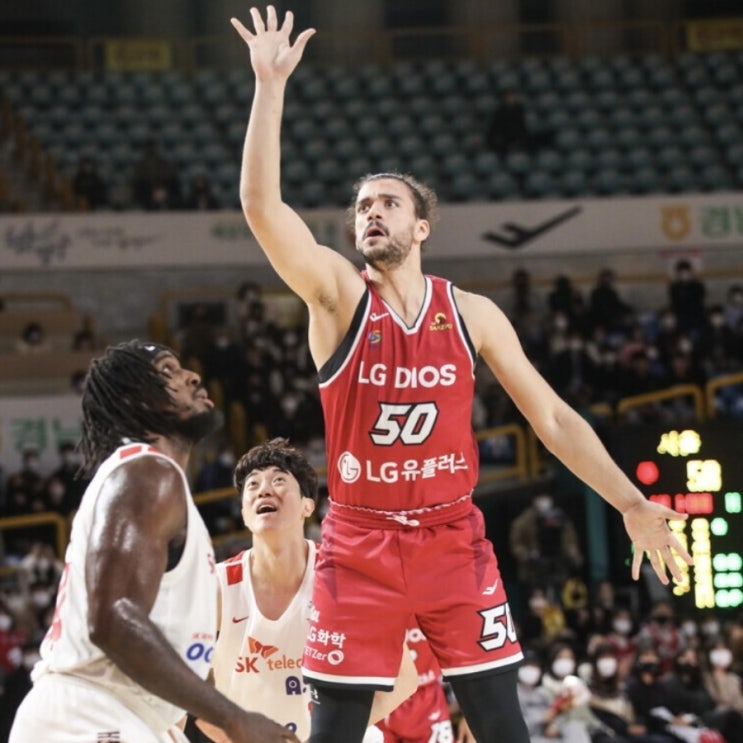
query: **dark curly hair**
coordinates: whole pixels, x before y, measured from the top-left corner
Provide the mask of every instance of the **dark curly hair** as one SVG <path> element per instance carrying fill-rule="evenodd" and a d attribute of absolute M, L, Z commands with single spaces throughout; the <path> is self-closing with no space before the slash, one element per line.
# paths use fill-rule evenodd
<path fill-rule="evenodd" d="M 163 353 L 176 355 L 164 345 L 133 340 L 107 348 L 102 356 L 92 361 L 85 379 L 82 400 L 82 431 L 80 448 L 85 459 L 80 471 L 88 476 L 127 439 L 151 443 L 155 435 L 172 436 L 177 432 L 178 417 L 167 409 L 173 402 L 167 390 L 166 381 L 153 364 L 154 360 Z"/>
<path fill-rule="evenodd" d="M 239 459 L 234 471 L 233 482 L 238 494 L 242 495 L 244 484 L 250 472 L 271 467 L 275 467 L 284 472 L 292 474 L 299 484 L 301 495 L 311 499 L 316 503 L 318 499 L 318 479 L 316 471 L 299 450 L 289 444 L 288 439 L 278 437 L 253 447 Z"/>

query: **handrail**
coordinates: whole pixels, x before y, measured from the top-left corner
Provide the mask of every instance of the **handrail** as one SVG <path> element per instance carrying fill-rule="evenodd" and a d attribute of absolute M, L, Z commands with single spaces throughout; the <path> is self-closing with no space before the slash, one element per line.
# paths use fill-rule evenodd
<path fill-rule="evenodd" d="M 43 512 L 45 513 L 28 514 L 4 517 L 0 518 L 0 532 L 7 530 L 12 530 L 47 524 L 55 527 L 56 536 L 56 549 L 58 557 L 63 557 L 65 552 L 69 536 L 69 526 L 68 521 L 65 517 L 58 513 L 52 512 Z"/>
<path fill-rule="evenodd" d="M 696 418 L 699 422 L 705 419 L 704 397 L 699 386 L 692 384 L 683 384 L 657 391 L 626 397 L 618 401 L 616 408 L 617 419 L 621 420 L 622 416 L 630 409 L 643 406 L 649 403 L 666 401 L 674 398 L 690 396 L 693 398 Z"/>
<path fill-rule="evenodd" d="M 711 419 L 717 417 L 717 411 L 715 403 L 715 395 L 720 389 L 728 386 L 743 385 L 743 371 L 727 374 L 708 380 L 705 386 L 706 408 L 707 417 Z"/>
<path fill-rule="evenodd" d="M 528 466 L 526 440 L 523 428 L 520 424 L 513 423 L 480 430 L 474 434 L 478 442 L 495 436 L 513 436 L 515 443 L 515 463 L 511 466 L 505 466 L 485 472 L 480 471 L 479 483 L 483 483 L 515 477 L 522 481 L 526 480 L 528 476 Z"/>

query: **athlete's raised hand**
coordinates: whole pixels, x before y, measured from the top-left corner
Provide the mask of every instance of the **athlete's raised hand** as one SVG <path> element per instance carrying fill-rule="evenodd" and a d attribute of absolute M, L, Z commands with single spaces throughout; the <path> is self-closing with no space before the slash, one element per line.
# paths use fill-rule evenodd
<path fill-rule="evenodd" d="M 676 581 L 681 581 L 683 577 L 682 569 L 677 560 L 676 555 L 689 565 L 693 563 L 692 557 L 667 525 L 668 520 L 683 520 L 688 516 L 650 500 L 642 500 L 624 512 L 623 517 L 626 530 L 633 543 L 635 551 L 632 567 L 632 576 L 636 581 L 639 577 L 640 567 L 644 556 L 647 555 L 650 563 L 663 584 L 669 584 L 667 569 Z"/>
<path fill-rule="evenodd" d="M 265 24 L 259 10 L 253 6 L 250 11 L 253 22 L 254 32 L 249 31 L 237 18 L 231 18 L 231 22 L 250 49 L 251 62 L 257 81 L 265 82 L 274 81 L 285 81 L 291 75 L 301 58 L 308 40 L 315 33 L 315 29 L 306 29 L 299 34 L 292 45 L 290 38 L 294 20 L 292 11 L 286 12 L 283 24 L 279 27 L 275 6 L 267 6 Z"/>

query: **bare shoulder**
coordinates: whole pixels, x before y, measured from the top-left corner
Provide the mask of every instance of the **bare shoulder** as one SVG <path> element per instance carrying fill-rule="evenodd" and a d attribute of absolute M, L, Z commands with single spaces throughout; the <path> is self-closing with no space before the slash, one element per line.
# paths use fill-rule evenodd
<path fill-rule="evenodd" d="M 185 486 L 179 470 L 173 462 L 164 457 L 154 456 L 143 456 L 123 463 L 106 478 L 96 512 L 106 520 L 111 519 L 126 518 L 148 529 L 155 528 L 159 525 L 167 529 L 177 529 L 186 516 L 185 497 Z"/>
<path fill-rule="evenodd" d="M 507 318 L 494 301 L 484 295 L 454 287 L 454 296 L 457 306 L 475 346 L 478 350 L 484 341 L 485 331 L 489 329 L 495 329 L 503 323 L 509 324 Z"/>

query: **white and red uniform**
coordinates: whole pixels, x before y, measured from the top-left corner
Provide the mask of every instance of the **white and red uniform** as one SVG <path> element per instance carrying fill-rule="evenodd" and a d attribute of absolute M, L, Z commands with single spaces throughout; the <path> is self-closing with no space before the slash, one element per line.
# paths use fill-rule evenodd
<path fill-rule="evenodd" d="M 277 620 L 264 617 L 256 602 L 250 570 L 250 550 L 244 551 L 218 564 L 217 569 L 221 592 L 221 621 L 213 662 L 216 688 L 245 709 L 259 712 L 290 729 L 303 741 L 310 737 L 310 688 L 303 682 L 301 672 L 302 655 L 309 622 L 316 553 L 316 543 L 308 541 L 308 560 L 302 583 L 288 607 Z M 382 741 L 380 732 L 374 727 L 367 729 L 364 742 Z"/>
<path fill-rule="evenodd" d="M 216 688 L 245 709 L 260 712 L 294 731 L 302 741 L 309 737 L 309 717 L 310 693 L 301 676 L 301 662 L 309 618 L 316 549 L 315 543 L 308 541 L 309 552 L 306 571 L 298 591 L 282 615 L 276 621 L 263 616 L 256 603 L 250 571 L 250 550 L 235 555 L 217 566 L 221 592 L 221 623 L 213 660 Z"/>
<path fill-rule="evenodd" d="M 407 699 L 378 725 L 384 735 L 384 743 L 453 743 L 454 738 L 448 702 L 442 684 L 440 667 L 425 637 L 417 625 L 413 625 L 406 633 L 406 642 L 413 656 L 418 674 L 418 687 L 415 693 Z"/>
<path fill-rule="evenodd" d="M 84 495 L 74 521 L 65 559 L 65 569 L 59 585 L 54 619 L 40 647 L 41 659 L 32 672 L 34 686 L 19 708 L 10 738 L 11 743 L 42 741 L 46 743 L 73 743 L 79 741 L 161 743 L 187 740 L 175 725 L 186 714 L 183 710 L 144 689 L 121 671 L 90 639 L 88 633 L 88 601 L 85 568 L 95 506 L 106 479 L 119 467 L 140 457 L 156 457 L 166 460 L 179 471 L 183 481 L 187 508 L 187 532 L 182 554 L 177 565 L 163 575 L 155 602 L 149 616 L 185 663 L 203 679 L 207 676 L 216 635 L 218 586 L 211 538 L 193 501 L 185 474 L 173 460 L 147 444 L 134 443 L 122 446 L 102 463 Z"/>
<path fill-rule="evenodd" d="M 465 674 L 509 666 L 522 658 L 493 549 L 485 534 L 482 514 L 472 503 L 471 493 L 478 479 L 478 452 L 471 422 L 476 354 L 457 309 L 450 282 L 426 275 L 424 300 L 415 324 L 408 328 L 369 282 L 344 341 L 320 371 L 320 390 L 325 419 L 330 509 L 322 524 L 323 538 L 318 558 L 310 631 L 303 661 L 304 677 L 312 680 L 389 690 L 399 667 L 401 646 L 411 615 L 416 617 L 446 675 Z"/>

